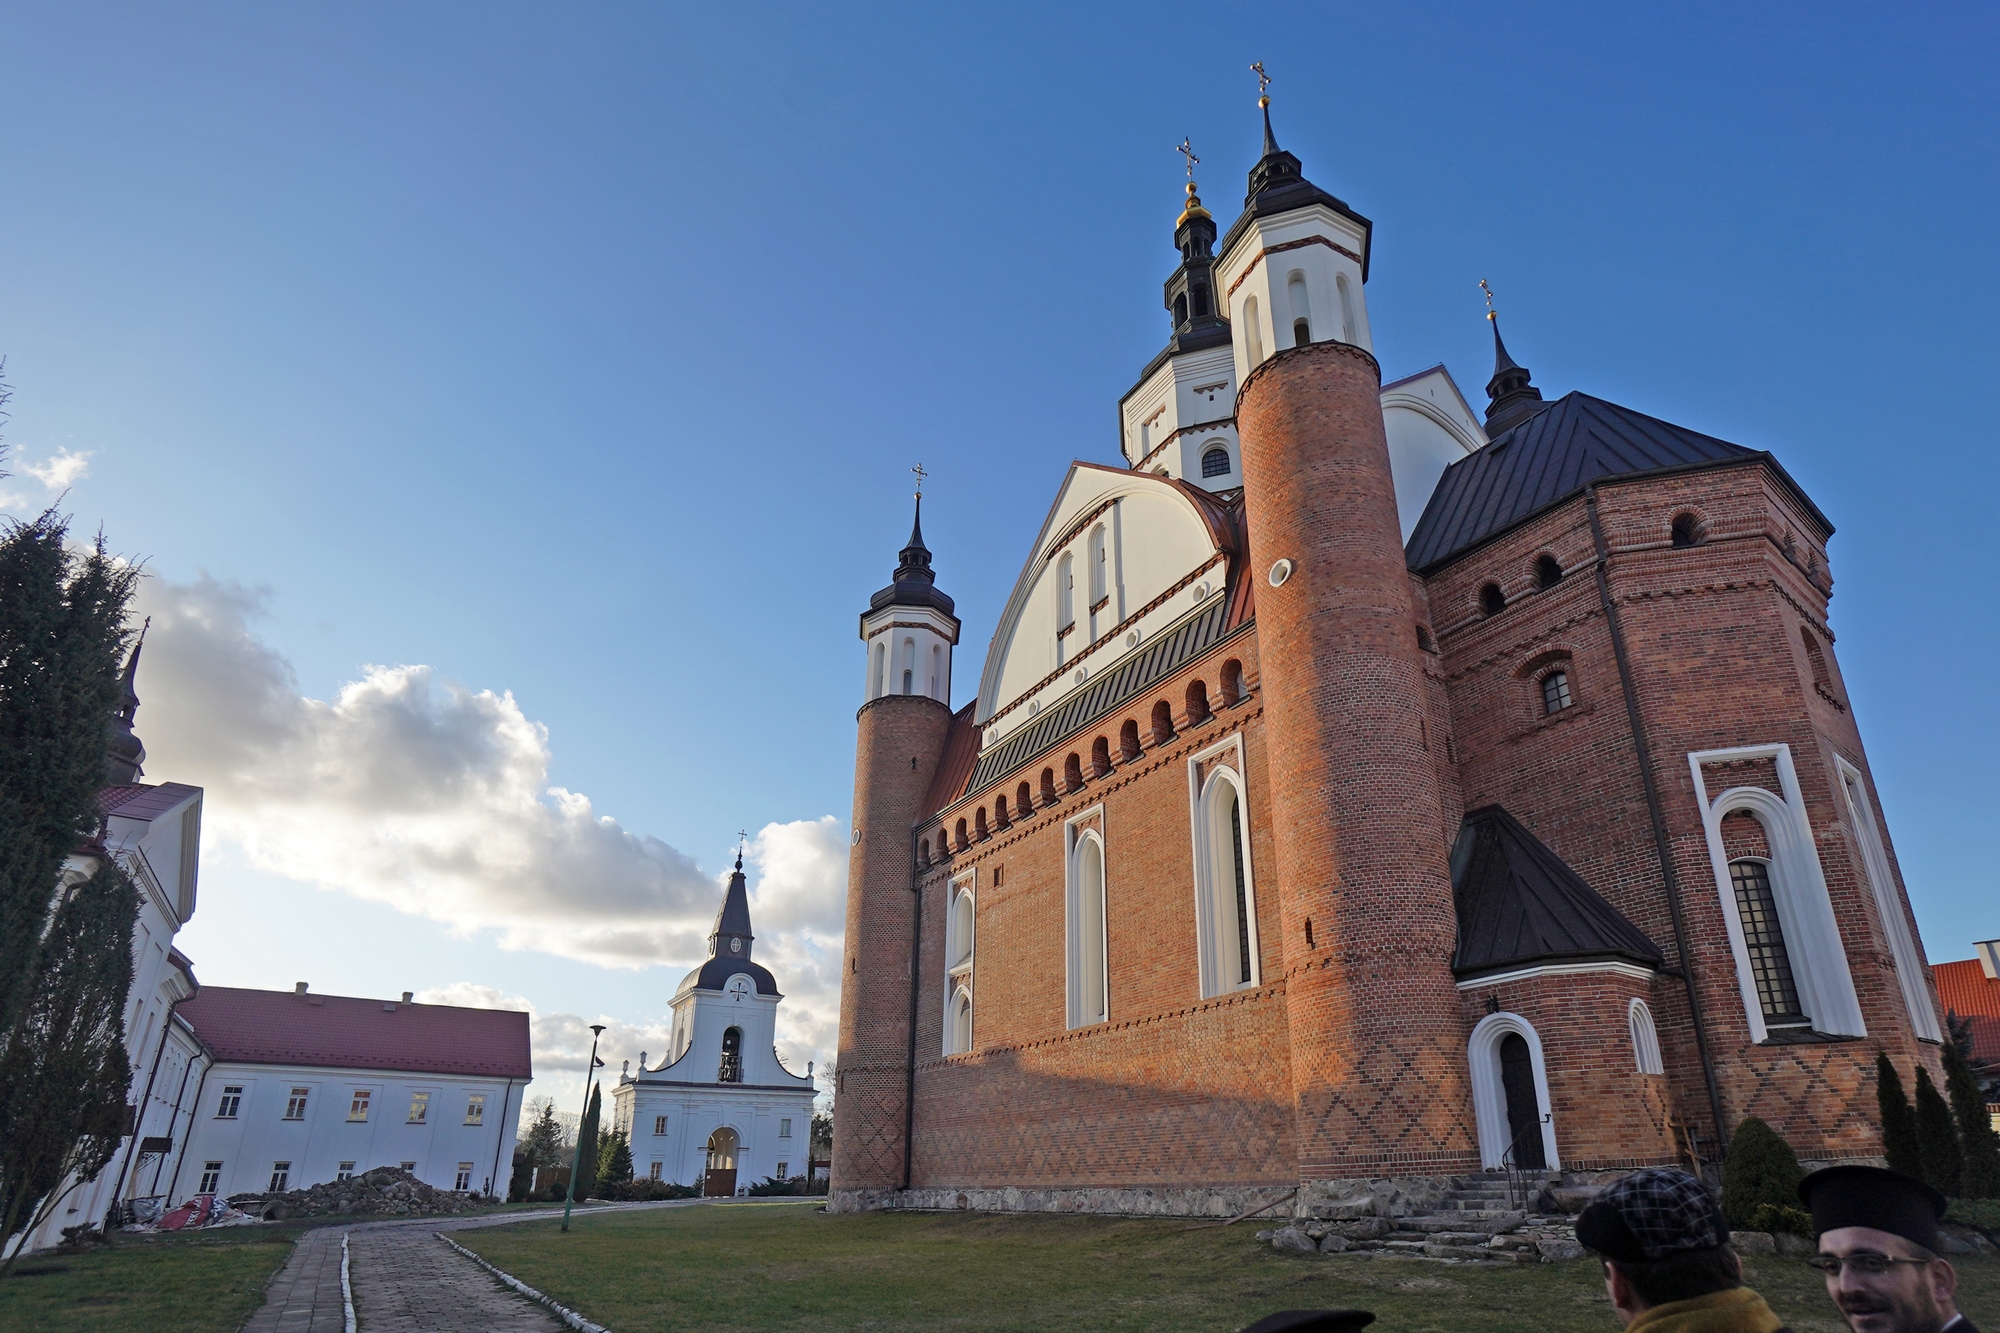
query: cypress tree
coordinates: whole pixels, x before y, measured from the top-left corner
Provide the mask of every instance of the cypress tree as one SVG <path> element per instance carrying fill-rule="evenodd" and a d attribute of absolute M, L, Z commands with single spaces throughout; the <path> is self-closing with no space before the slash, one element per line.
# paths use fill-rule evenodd
<path fill-rule="evenodd" d="M 1752 1218 L 1760 1204 L 1796 1210 L 1799 1202 L 1797 1191 L 1804 1174 L 1795 1153 L 1787 1141 L 1759 1117 L 1750 1116 L 1741 1121 L 1732 1135 L 1723 1166 L 1721 1208 L 1733 1227 L 1752 1230 Z"/>
<path fill-rule="evenodd" d="M 125 615 L 139 569 L 113 560 L 100 539 L 82 555 L 68 548 L 68 520 L 50 509 L 31 522 L 12 522 L 0 529 L 0 1035 L 12 1030 L 29 998 L 38 955 L 66 855 L 98 830 L 97 794 L 104 781 L 107 730 L 118 704 L 121 654 L 126 641 Z"/>
<path fill-rule="evenodd" d="M 1920 1065 L 1917 1070 L 1915 1108 L 1919 1154 L 1922 1167 L 1922 1178 L 1948 1197 L 1960 1196 L 1963 1159 L 1957 1130 L 1949 1107 L 1932 1082 L 1927 1071 Z"/>
<path fill-rule="evenodd" d="M 577 1160 L 575 1198 L 580 1199 L 588 1198 L 597 1181 L 599 1140 L 599 1125 L 601 1110 L 601 1084 L 593 1086 L 586 1111 L 578 1129 L 580 1154 Z"/>
<path fill-rule="evenodd" d="M 116 863 L 106 859 L 92 877 L 66 892 L 38 949 L 34 983 L 21 1017 L 0 1056 L 0 1238 L 11 1237 L 44 1221 L 74 1189 L 92 1179 L 110 1163 L 126 1130 L 126 1097 L 131 1074 L 124 1043 L 123 1012 L 132 980 L 132 940 L 138 904 L 138 889 Z"/>
<path fill-rule="evenodd" d="M 1961 1189 L 1965 1198 L 1983 1199 L 2000 1197 L 2000 1137 L 1993 1129 L 1985 1100 L 1972 1070 L 1954 1043 L 1947 1042 L 1943 1050 L 1943 1064 L 1946 1077 L 1946 1089 L 1957 1126 L 1962 1158 Z"/>
<path fill-rule="evenodd" d="M 598 1193 L 604 1197 L 613 1197 L 612 1187 L 629 1183 L 633 1176 L 633 1164 L 626 1133 L 614 1130 L 604 1137 L 600 1155 L 601 1164 L 598 1177 Z"/>
<path fill-rule="evenodd" d="M 1878 1085 L 1878 1102 L 1883 1129 L 1884 1152 L 1890 1169 L 1922 1180 L 1924 1175 L 1919 1147 L 1915 1113 L 1905 1093 L 1897 1071 L 1885 1053 L 1878 1053 L 1877 1067 Z"/>

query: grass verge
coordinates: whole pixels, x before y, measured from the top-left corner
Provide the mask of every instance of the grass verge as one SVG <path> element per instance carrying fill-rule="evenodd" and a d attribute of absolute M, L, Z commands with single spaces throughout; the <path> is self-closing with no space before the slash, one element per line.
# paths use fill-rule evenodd
<path fill-rule="evenodd" d="M 1617 1327 L 1594 1262 L 1487 1268 L 1397 1260 L 1281 1255 L 1255 1240 L 1249 1225 L 1191 1230 L 1186 1222 L 1041 1215 L 822 1214 L 813 1203 L 704 1206 L 579 1217 L 568 1235 L 542 1222 L 461 1233 L 455 1238 L 504 1270 L 619 1333 L 659 1330 L 1044 1330 L 1053 1328 L 1230 1330 L 1280 1308 L 1361 1308 L 1374 1311 L 1385 1330 L 1445 1333 L 1616 1333 Z M 1749 1260 L 1748 1278 L 1796 1333 L 1845 1333 L 1817 1274 L 1796 1259 Z M 1960 1261 L 1962 1307 L 1976 1323 L 2000 1324 L 2000 1261 L 1975 1257 Z"/>
<path fill-rule="evenodd" d="M 76 1255 L 32 1255 L 23 1257 L 8 1277 L 0 1280 L 0 1329 L 34 1329 L 41 1333 L 66 1333 L 70 1330 L 197 1333 L 230 1333 L 261 1305 L 266 1282 L 291 1254 L 291 1239 L 243 1227 L 227 1235 L 160 1242 L 119 1244 Z"/>

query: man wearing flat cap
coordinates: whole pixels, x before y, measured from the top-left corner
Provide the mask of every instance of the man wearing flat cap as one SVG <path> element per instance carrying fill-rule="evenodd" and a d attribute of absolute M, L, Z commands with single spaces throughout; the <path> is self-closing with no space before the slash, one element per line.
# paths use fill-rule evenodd
<path fill-rule="evenodd" d="M 1978 1333 L 1971 1322 L 1955 1306 L 1956 1275 L 1951 1265 L 1939 1257 L 1938 1223 L 1947 1205 L 1944 1196 L 1926 1183 L 1894 1171 L 1866 1166 L 1836 1166 L 1812 1173 L 1800 1184 L 1800 1198 L 1812 1215 L 1818 1239 L 1818 1256 L 1811 1262 L 1824 1273 L 1829 1296 L 1856 1333 Z"/>
<path fill-rule="evenodd" d="M 1716 1201 L 1702 1182 L 1678 1170 L 1658 1168 L 1639 1171 L 1611 1185 L 1578 1216 L 1576 1239 L 1602 1259 L 1607 1290 L 1618 1317 L 1630 1333 L 1782 1333 L 1783 1325 L 1759 1294 L 1742 1285 L 1740 1260 L 1729 1246 L 1729 1227 Z"/>

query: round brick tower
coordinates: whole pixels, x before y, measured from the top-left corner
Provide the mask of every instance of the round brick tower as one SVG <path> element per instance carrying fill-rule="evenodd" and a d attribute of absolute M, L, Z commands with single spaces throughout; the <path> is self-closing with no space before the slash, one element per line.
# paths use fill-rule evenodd
<path fill-rule="evenodd" d="M 917 923 L 912 834 L 930 788 L 951 722 L 949 699 L 950 654 L 960 630 L 951 599 L 936 588 L 918 520 L 891 585 L 875 594 L 861 620 L 861 637 L 868 646 L 867 697 L 858 715 L 857 753 L 836 1077 L 834 1144 L 829 1208 L 865 1207 L 903 1184 L 906 1170 L 912 946 Z"/>
<path fill-rule="evenodd" d="M 1463 1032 L 1450 965 L 1456 930 L 1441 796 L 1423 722 L 1426 708 L 1412 591 L 1403 556 L 1374 357 L 1356 345 L 1323 340 L 1278 352 L 1247 375 L 1237 404 L 1266 711 L 1271 795 L 1282 911 L 1301 1178 L 1442 1174 L 1478 1166 Z"/>

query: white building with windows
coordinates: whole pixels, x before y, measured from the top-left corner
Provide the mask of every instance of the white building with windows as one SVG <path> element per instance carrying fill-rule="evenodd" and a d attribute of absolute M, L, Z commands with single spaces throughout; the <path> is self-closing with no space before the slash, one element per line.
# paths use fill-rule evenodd
<path fill-rule="evenodd" d="M 673 999 L 672 1049 L 658 1066 L 649 1068 L 643 1051 L 636 1072 L 624 1071 L 612 1092 L 612 1126 L 627 1133 L 636 1177 L 702 1186 L 708 1196 L 731 1196 L 767 1179 L 805 1176 L 809 1170 L 812 1107 L 815 1093 L 810 1063 L 804 1076 L 787 1070 L 775 1051 L 775 1023 L 782 996 L 770 971 L 751 960 L 753 941 L 745 878 L 739 855 L 711 936 L 709 959 L 683 979 Z"/>
<path fill-rule="evenodd" d="M 207 986 L 178 1010 L 210 1058 L 190 1096 L 184 1147 L 168 1170 L 167 1198 L 175 1202 L 197 1193 L 228 1195 L 299 1189 L 384 1166 L 402 1167 L 435 1188 L 504 1195 L 526 1085 L 532 1077 L 528 1013 L 413 1003 L 410 992 L 393 1001 L 317 994 L 302 982 L 291 992 Z"/>

